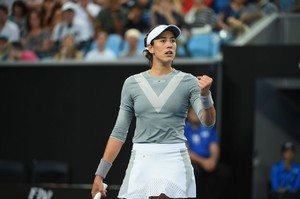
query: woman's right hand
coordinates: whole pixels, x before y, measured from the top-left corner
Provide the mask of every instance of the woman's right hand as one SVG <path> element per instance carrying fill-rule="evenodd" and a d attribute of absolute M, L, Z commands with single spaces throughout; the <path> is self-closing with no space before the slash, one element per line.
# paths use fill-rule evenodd
<path fill-rule="evenodd" d="M 93 199 L 98 191 L 99 192 L 101 193 L 101 197 L 106 197 L 106 192 L 108 191 L 104 189 L 103 182 L 103 178 L 101 176 L 97 176 L 97 174 L 94 179 L 94 180 L 91 193 Z"/>

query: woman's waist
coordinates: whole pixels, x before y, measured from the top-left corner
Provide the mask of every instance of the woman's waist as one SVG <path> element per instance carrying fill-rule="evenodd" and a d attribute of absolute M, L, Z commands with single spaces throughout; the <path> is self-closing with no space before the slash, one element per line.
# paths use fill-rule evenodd
<path fill-rule="evenodd" d="M 183 149 L 187 149 L 185 143 L 183 142 L 179 143 L 172 143 L 168 144 L 150 143 L 134 143 L 132 149 L 132 150 L 139 151 L 159 152 L 166 152 L 175 151 L 179 151 Z"/>

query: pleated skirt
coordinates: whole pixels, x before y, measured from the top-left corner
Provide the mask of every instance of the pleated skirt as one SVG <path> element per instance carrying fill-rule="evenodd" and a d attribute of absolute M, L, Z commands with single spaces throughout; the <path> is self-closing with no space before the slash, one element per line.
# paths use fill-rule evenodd
<path fill-rule="evenodd" d="M 196 198 L 196 187 L 194 173 L 185 143 L 176 144 L 133 144 L 131 155 L 124 179 L 119 192 L 118 198 L 135 199 L 147 199 L 152 196 L 158 196 L 163 193 L 170 198 Z"/>

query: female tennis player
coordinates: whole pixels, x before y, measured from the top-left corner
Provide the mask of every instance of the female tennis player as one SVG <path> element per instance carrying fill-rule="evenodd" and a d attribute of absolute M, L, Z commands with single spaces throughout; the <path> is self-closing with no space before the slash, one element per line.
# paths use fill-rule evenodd
<path fill-rule="evenodd" d="M 124 179 L 119 191 L 118 198 L 127 199 L 155 199 L 196 198 L 196 187 L 193 169 L 185 143 L 184 129 L 185 121 L 189 107 L 192 106 L 204 126 L 211 127 L 215 126 L 216 114 L 210 88 L 213 81 L 211 77 L 204 75 L 196 77 L 190 74 L 177 70 L 173 67 L 173 63 L 176 53 L 176 40 L 182 31 L 175 25 L 158 25 L 149 31 L 144 40 L 145 47 L 144 54 L 149 61 L 150 69 L 146 71 L 131 76 L 126 79 L 123 85 L 121 96 L 121 103 L 117 119 L 96 172 L 91 193 L 93 198 L 99 191 L 104 198 L 107 193 L 103 188 L 103 181 L 108 173 L 115 159 L 119 153 L 126 138 L 132 118 L 136 116 L 136 122 L 131 155 Z"/>

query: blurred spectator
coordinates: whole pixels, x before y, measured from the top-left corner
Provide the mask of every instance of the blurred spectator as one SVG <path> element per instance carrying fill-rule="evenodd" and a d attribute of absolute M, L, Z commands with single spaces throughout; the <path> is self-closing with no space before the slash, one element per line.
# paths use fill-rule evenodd
<path fill-rule="evenodd" d="M 207 128 L 200 124 L 200 120 L 194 110 L 191 107 L 188 112 L 185 129 L 185 135 L 187 139 L 187 145 L 194 170 L 196 180 L 197 190 L 197 198 L 204 199 L 216 199 L 227 198 L 226 195 L 230 185 L 230 171 L 227 165 L 226 165 L 220 161 L 220 150 L 218 138 L 214 129 Z"/>
<path fill-rule="evenodd" d="M 300 0 L 274 0 L 274 1 L 278 7 L 281 12 L 300 12 Z"/>
<path fill-rule="evenodd" d="M 0 62 L 6 61 L 8 58 L 9 49 L 9 45 L 8 38 L 6 36 L 0 35 Z"/>
<path fill-rule="evenodd" d="M 213 0 L 212 5 L 211 5 L 215 12 L 215 13 L 219 14 L 218 13 L 223 10 L 230 5 L 230 1 L 232 0 Z"/>
<path fill-rule="evenodd" d="M 138 5 L 144 8 L 149 9 L 150 9 L 151 5 L 153 0 L 122 0 L 122 2 L 123 6 L 130 7 L 134 5 Z"/>
<path fill-rule="evenodd" d="M 93 61 L 97 62 L 102 61 L 109 61 L 116 60 L 117 57 L 111 49 L 107 48 L 106 43 L 107 45 L 107 38 L 108 36 L 106 32 L 104 31 L 99 31 L 96 36 L 95 39 L 96 44 L 96 48 L 91 50 L 86 54 L 85 59 L 87 61 Z"/>
<path fill-rule="evenodd" d="M 205 5 L 205 1 L 203 0 L 194 0 L 193 6 L 192 7 L 186 14 L 184 20 L 185 18 L 185 23 L 191 34 L 195 34 L 208 33 L 212 31 L 212 30 L 216 28 L 217 22 L 214 11 L 213 9 Z"/>
<path fill-rule="evenodd" d="M 20 29 L 19 29 L 17 24 L 9 20 L 8 19 L 8 9 L 6 5 L 2 4 L 0 4 L 0 34 L 6 36 L 10 42 L 17 41 L 21 40 L 20 39 Z"/>
<path fill-rule="evenodd" d="M 61 5 L 57 0 L 44 0 L 42 5 L 41 12 L 43 13 L 42 18 L 42 25 L 43 27 L 48 29 L 48 31 L 52 32 L 55 26 L 62 20 L 62 16 Z"/>
<path fill-rule="evenodd" d="M 151 10 L 151 26 L 153 26 L 161 24 L 173 24 L 179 26 L 177 27 L 181 27 L 182 26 L 184 22 L 184 18 L 182 14 L 182 10 L 178 8 L 178 7 L 175 0 L 154 0 L 150 12 Z"/>
<path fill-rule="evenodd" d="M 24 32 L 21 40 L 22 44 L 25 48 L 26 49 L 33 51 L 40 59 L 47 57 L 52 56 L 51 52 L 53 45 L 52 41 L 51 40 L 51 32 L 48 31 L 48 29 L 42 27 L 42 15 L 40 11 L 36 10 L 33 10 L 29 12 L 26 23 L 26 28 Z"/>
<path fill-rule="evenodd" d="M 140 5 L 136 4 L 129 8 L 128 21 L 126 27 L 126 29 L 130 29 L 132 28 L 137 29 L 141 32 L 143 33 L 147 33 L 150 27 L 149 21 L 147 21 L 143 20 L 143 9 Z"/>
<path fill-rule="evenodd" d="M 245 11 L 244 0 L 230 0 L 230 5 L 228 6 L 223 10 L 219 12 L 218 17 L 218 29 L 221 31 L 225 31 L 228 36 L 229 34 L 229 38 L 226 38 L 226 40 L 231 40 L 231 39 L 236 37 L 248 30 L 249 28 L 240 18 Z"/>
<path fill-rule="evenodd" d="M 78 21 L 74 19 L 76 6 L 75 3 L 71 2 L 67 2 L 63 4 L 62 9 L 63 13 L 62 14 L 62 21 L 55 26 L 53 31 L 52 34 L 52 40 L 55 44 L 55 48 L 57 49 L 57 47 L 61 45 L 60 44 L 66 35 L 72 34 L 74 35 L 76 44 L 78 49 L 81 50 L 86 44 L 89 40 L 89 35 L 86 29 L 84 29 L 84 25 Z"/>
<path fill-rule="evenodd" d="M 92 0 L 77 0 L 77 5 L 75 11 L 75 20 L 77 21 L 81 21 L 81 24 L 83 24 L 83 26 L 82 28 L 86 30 L 88 37 L 88 41 L 85 47 L 82 48 L 87 49 L 92 41 L 95 35 L 95 23 L 96 17 L 99 13 L 102 8 L 102 7 L 97 4 L 93 3 Z"/>
<path fill-rule="evenodd" d="M 141 36 L 141 32 L 139 30 L 135 29 L 128 29 L 125 34 L 125 49 L 119 54 L 120 58 L 138 58 L 136 59 L 144 58 L 143 51 L 144 50 L 143 48 L 141 49 L 139 45 L 140 40 Z"/>
<path fill-rule="evenodd" d="M 99 13 L 96 18 L 96 30 L 103 30 L 110 34 L 114 33 L 123 36 L 128 19 L 128 9 L 122 6 L 122 0 L 110 0 L 107 6 L 104 6 Z"/>
<path fill-rule="evenodd" d="M 128 9 L 136 7 L 140 7 L 139 8 L 141 11 L 141 16 L 140 21 L 142 21 L 150 27 L 150 9 L 152 5 L 153 0 L 123 0 L 123 6 L 126 6 Z M 143 31 L 139 30 L 142 32 L 146 33 L 149 31 Z M 130 27 L 133 28 L 135 27 Z"/>
<path fill-rule="evenodd" d="M 181 0 L 182 6 L 182 12 L 184 16 L 192 7 L 194 3 L 194 0 Z M 216 0 L 204 0 L 205 5 L 211 8 L 212 8 Z M 230 1 L 228 0 L 220 0 L 223 1 Z"/>
<path fill-rule="evenodd" d="M 9 53 L 7 61 L 38 61 L 39 59 L 37 55 L 32 51 L 25 49 L 24 48 L 21 43 L 22 42 L 16 41 L 18 42 L 11 42 L 10 49 L 9 48 Z"/>
<path fill-rule="evenodd" d="M 14 1 L 12 0 L 1 0 L 0 3 L 0 4 L 4 5 L 10 10 Z"/>
<path fill-rule="evenodd" d="M 277 163 L 276 163 L 272 166 L 271 177 L 271 186 L 273 194 L 272 195 L 272 199 L 273 199 L 300 198 L 300 165 L 296 162 L 295 161 L 295 156 L 296 150 L 295 145 L 291 142 L 284 142 L 281 148 L 282 159 Z"/>
<path fill-rule="evenodd" d="M 108 0 L 93 0 L 93 2 L 101 7 L 106 6 L 108 2 Z"/>
<path fill-rule="evenodd" d="M 247 0 L 237 0 L 240 1 L 244 6 L 244 8 L 239 19 L 241 21 L 249 27 L 250 27 L 256 22 L 263 17 L 263 13 L 260 9 L 256 1 L 252 2 L 247 2 Z"/>
<path fill-rule="evenodd" d="M 194 0 L 181 0 L 182 4 L 182 12 L 184 16 L 189 10 L 190 10 L 194 3 Z"/>
<path fill-rule="evenodd" d="M 256 0 L 256 2 L 259 8 L 263 13 L 265 15 L 270 15 L 279 11 L 277 6 L 272 2 L 269 1 L 271 0 Z"/>
<path fill-rule="evenodd" d="M 16 0 L 18 1 L 14 1 L 12 5 L 11 12 L 9 16 L 9 20 L 16 23 L 17 24 L 20 31 L 20 36 L 22 36 L 24 30 L 26 25 L 27 11 L 27 7 L 23 0 Z"/>
<path fill-rule="evenodd" d="M 40 9 L 44 0 L 26 0 L 25 3 L 26 1 L 26 5 L 29 10 L 36 10 Z"/>
<path fill-rule="evenodd" d="M 68 34 L 70 35 L 65 35 L 58 51 L 54 56 L 53 59 L 57 61 L 60 61 L 81 60 L 83 59 L 83 55 L 81 51 L 79 50 L 78 49 L 76 45 L 75 36 L 72 34 Z"/>

